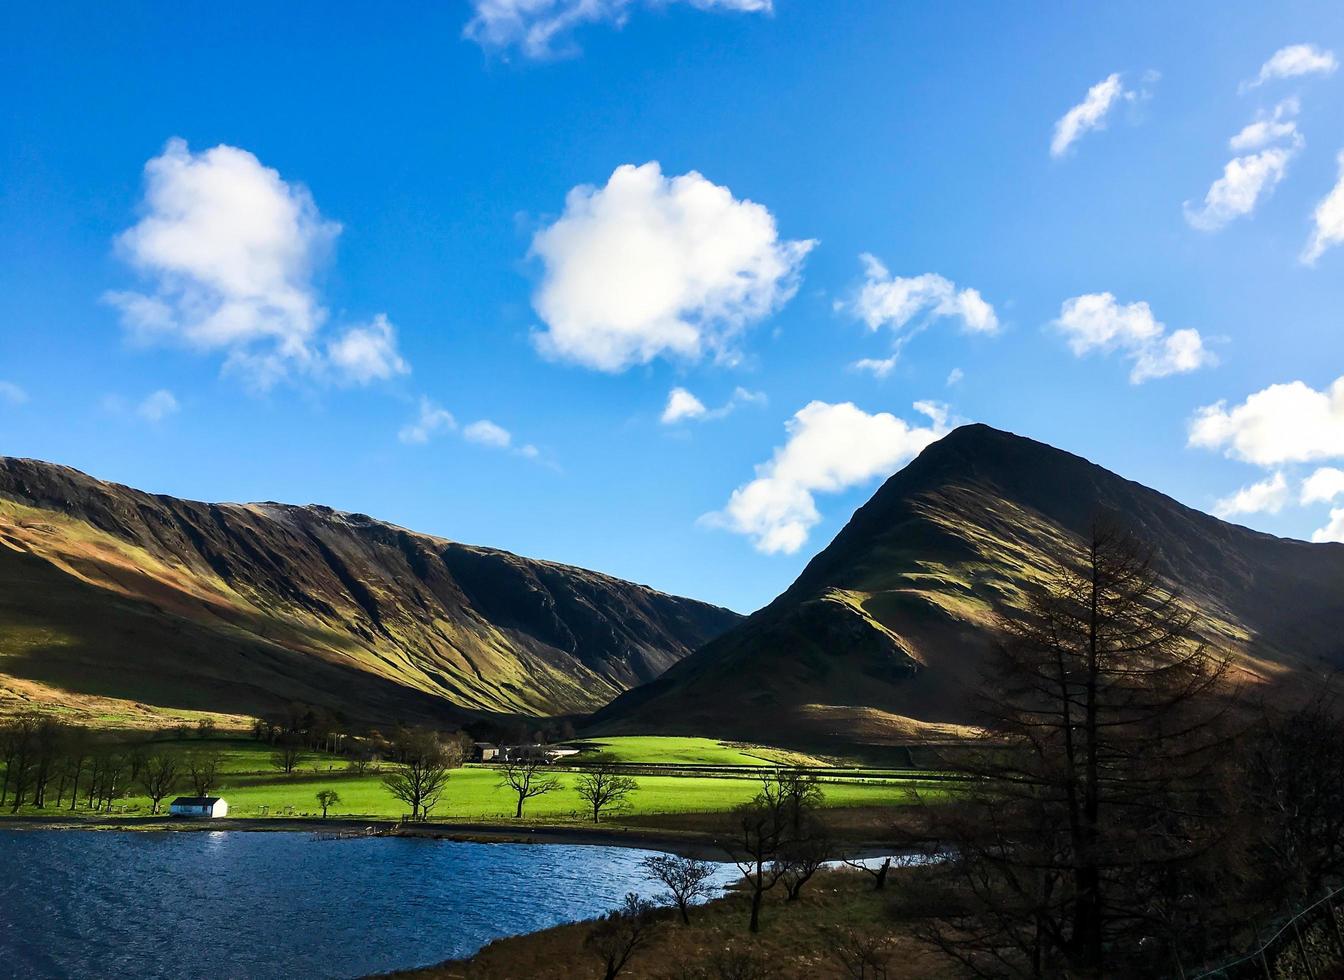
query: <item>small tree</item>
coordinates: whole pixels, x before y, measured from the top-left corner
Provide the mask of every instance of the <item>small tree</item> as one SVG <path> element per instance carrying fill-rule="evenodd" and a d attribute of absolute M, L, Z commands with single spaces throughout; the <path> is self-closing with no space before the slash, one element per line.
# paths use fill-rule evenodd
<path fill-rule="evenodd" d="M 759 931 L 759 918 L 763 895 L 778 883 L 787 866 L 778 860 L 785 839 L 789 821 L 786 802 L 776 778 L 768 776 L 763 779 L 762 791 L 751 801 L 740 805 L 734 810 L 728 850 L 751 890 L 749 930 L 754 933 Z"/>
<path fill-rule="evenodd" d="M 844 864 L 853 869 L 864 872 L 873 878 L 874 890 L 883 890 L 893 860 L 889 855 L 879 863 L 875 865 L 869 861 L 844 859 Z"/>
<path fill-rule="evenodd" d="M 337 791 L 330 789 L 324 789 L 316 792 L 316 799 L 322 811 L 322 818 L 326 819 L 328 815 L 328 811 L 330 807 L 340 802 L 340 797 Z"/>
<path fill-rule="evenodd" d="M 561 783 L 557 778 L 545 774 L 545 761 L 540 755 L 528 754 L 506 760 L 501 769 L 502 781 L 498 784 L 499 788 L 509 787 L 517 796 L 515 819 L 522 817 L 524 804 L 527 800 L 547 794 L 561 788 Z"/>
<path fill-rule="evenodd" d="M 160 750 L 149 755 L 141 766 L 138 780 L 151 802 L 151 814 L 157 814 L 162 799 L 174 790 L 180 778 L 180 759 L 177 753 L 169 750 Z"/>
<path fill-rule="evenodd" d="M 884 980 L 888 975 L 887 965 L 893 952 L 887 937 L 867 934 L 851 928 L 836 928 L 825 933 L 825 943 L 845 971 L 845 976 L 858 980 Z"/>
<path fill-rule="evenodd" d="M 782 842 L 778 860 L 783 866 L 781 880 L 786 892 L 786 900 L 791 902 L 797 900 L 803 888 L 810 880 L 833 856 L 833 847 L 828 830 L 821 820 L 814 816 L 804 823 L 798 835 Z"/>
<path fill-rule="evenodd" d="M 709 862 L 673 855 L 657 855 L 645 859 L 642 863 L 645 872 L 667 888 L 667 892 L 660 897 L 665 903 L 674 905 L 678 910 L 684 924 L 689 925 L 689 908 L 697 899 L 709 897 L 714 892 L 710 881 L 714 873 L 714 866 Z"/>
<path fill-rule="evenodd" d="M 630 892 L 621 906 L 597 921 L 584 943 L 585 947 L 603 962 L 603 980 L 616 980 L 635 953 L 649 942 L 655 931 L 654 904 Z"/>
<path fill-rule="evenodd" d="M 196 796 L 205 798 L 217 786 L 223 762 L 223 755 L 220 751 L 200 750 L 188 754 L 186 762 L 187 774 Z"/>
<path fill-rule="evenodd" d="M 583 773 L 577 780 L 576 791 L 592 811 L 593 822 L 598 823 L 600 812 L 605 809 L 611 811 L 619 810 L 625 805 L 631 793 L 638 789 L 638 784 L 635 779 L 620 774 L 614 764 L 602 763 Z"/>
<path fill-rule="evenodd" d="M 198 721 L 197 728 L 197 733 L 200 738 L 209 738 L 213 737 L 216 731 L 216 725 L 214 719 L 207 717 L 203 717 Z"/>

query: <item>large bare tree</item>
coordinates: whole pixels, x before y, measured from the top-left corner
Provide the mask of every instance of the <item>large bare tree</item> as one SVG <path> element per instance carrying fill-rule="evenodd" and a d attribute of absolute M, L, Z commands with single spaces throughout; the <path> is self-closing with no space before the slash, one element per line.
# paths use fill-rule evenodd
<path fill-rule="evenodd" d="M 673 854 L 660 854 L 643 859 L 642 865 L 646 873 L 666 887 L 668 892 L 660 899 L 677 908 L 684 924 L 689 925 L 689 907 L 698 899 L 708 898 L 714 891 L 711 881 L 715 870 L 714 865 L 709 862 Z"/>
<path fill-rule="evenodd" d="M 500 788 L 508 787 L 516 796 L 515 818 L 522 818 L 525 801 L 556 791 L 562 787 L 559 779 L 546 772 L 547 764 L 542 754 L 529 752 L 509 757 L 500 767 L 501 775 Z"/>
<path fill-rule="evenodd" d="M 384 784 L 395 797 L 411 807 L 411 820 L 425 820 L 440 800 L 446 787 L 451 770 L 462 765 L 461 743 L 456 740 L 442 741 L 437 733 L 425 729 L 399 731 L 394 743 L 395 752 L 400 761 L 383 779 Z"/>
<path fill-rule="evenodd" d="M 600 763 L 587 770 L 578 777 L 575 786 L 577 794 L 583 799 L 592 813 L 593 822 L 597 823 L 602 810 L 617 810 L 626 804 L 629 796 L 638 789 L 638 783 L 634 778 L 622 774 L 617 766 L 611 763 Z"/>
<path fill-rule="evenodd" d="M 1181 596 L 1163 582 L 1153 550 L 1112 520 L 1097 521 L 1076 558 L 1066 563 L 1021 615 L 1003 622 L 1008 639 L 994 653 L 983 709 L 986 743 L 963 764 L 972 779 L 958 806 L 943 808 L 939 833 L 955 845 L 947 868 L 954 884 L 947 915 L 928 926 L 926 936 L 980 975 L 1115 976 L 1170 966 L 1177 942 L 1167 910 L 1206 872 L 1229 826 L 1224 807 L 1222 763 L 1229 745 L 1227 661 L 1195 641 L 1193 615 Z"/>
<path fill-rule="evenodd" d="M 139 784 L 151 801 L 151 814 L 157 814 L 163 798 L 171 793 L 179 783 L 181 775 L 181 761 L 179 753 L 170 749 L 160 749 L 149 754 L 141 765 L 138 777 Z"/>

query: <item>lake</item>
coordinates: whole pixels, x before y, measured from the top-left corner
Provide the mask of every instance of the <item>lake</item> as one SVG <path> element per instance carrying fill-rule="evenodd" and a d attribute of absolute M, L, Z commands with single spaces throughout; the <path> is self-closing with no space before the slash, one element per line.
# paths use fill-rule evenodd
<path fill-rule="evenodd" d="M 316 841 L 305 833 L 0 831 L 0 971 L 9 976 L 44 977 L 95 975 L 346 978 L 428 964 L 470 954 L 496 938 L 592 917 L 616 906 L 629 890 L 648 896 L 660 890 L 645 879 L 638 864 L 652 852 L 618 847 L 466 843 L 405 838 Z M 719 885 L 739 877 L 731 865 L 720 868 Z"/>

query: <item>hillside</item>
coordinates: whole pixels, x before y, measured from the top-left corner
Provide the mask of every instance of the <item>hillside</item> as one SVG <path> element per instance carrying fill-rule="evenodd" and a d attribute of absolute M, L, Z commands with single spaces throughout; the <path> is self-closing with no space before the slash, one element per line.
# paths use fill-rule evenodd
<path fill-rule="evenodd" d="M 981 658 L 995 638 L 995 616 L 1021 608 L 1027 592 L 1045 580 L 1102 511 L 1116 512 L 1159 548 L 1164 574 L 1199 613 L 1201 635 L 1207 642 L 1236 654 L 1252 682 L 1273 682 L 1308 664 L 1344 667 L 1344 546 L 1282 539 L 1223 522 L 1064 451 L 979 424 L 954 430 L 887 481 L 781 597 L 649 684 L 623 695 L 594 718 L 593 731 L 676 734 L 813 743 L 830 738 L 885 744 L 937 734 L 971 721 L 968 695 L 978 683 Z"/>
<path fill-rule="evenodd" d="M 0 712 L 34 700 L 85 714 L 135 715 L 153 706 L 251 714 L 300 700 L 373 722 L 482 713 L 560 714 L 591 711 L 632 685 L 651 680 L 676 661 L 741 619 L 736 613 L 593 572 L 419 534 L 358 514 L 318 506 L 201 503 L 154 495 L 94 479 L 72 469 L 29 460 L 0 458 Z"/>

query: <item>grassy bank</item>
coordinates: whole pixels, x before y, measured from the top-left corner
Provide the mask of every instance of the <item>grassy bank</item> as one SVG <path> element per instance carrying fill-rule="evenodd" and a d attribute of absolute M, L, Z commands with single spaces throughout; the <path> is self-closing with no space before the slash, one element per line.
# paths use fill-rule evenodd
<path fill-rule="evenodd" d="M 781 980 L 850 977 L 833 947 L 837 938 L 855 934 L 862 940 L 882 940 L 875 955 L 886 965 L 888 976 L 936 979 L 953 976 L 946 963 L 905 935 L 887 911 L 886 893 L 873 891 L 870 877 L 846 870 L 819 874 L 796 902 L 785 902 L 781 888 L 769 894 L 762 912 L 762 930 L 754 936 L 747 931 L 748 901 L 745 895 L 731 893 L 692 911 L 690 926 L 682 925 L 671 910 L 660 911 L 653 941 L 635 955 L 621 977 L 633 980 L 676 980 L 701 976 L 688 970 L 694 965 L 712 970 L 703 976 L 762 976 L 766 973 L 712 973 L 716 965 L 727 961 L 750 962 L 770 969 L 769 976 Z M 472 958 L 394 975 L 405 980 L 513 980 L 522 976 L 538 980 L 570 980 L 575 977 L 601 977 L 601 964 L 583 945 L 592 928 L 592 923 L 577 923 L 492 942 Z M 870 964 L 864 976 L 882 976 Z"/>

